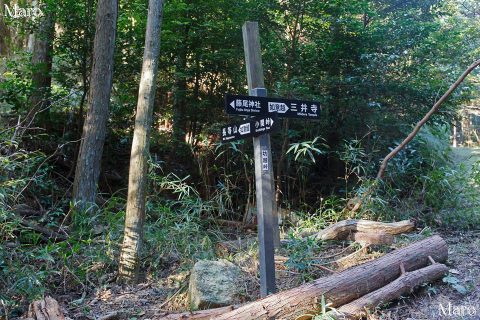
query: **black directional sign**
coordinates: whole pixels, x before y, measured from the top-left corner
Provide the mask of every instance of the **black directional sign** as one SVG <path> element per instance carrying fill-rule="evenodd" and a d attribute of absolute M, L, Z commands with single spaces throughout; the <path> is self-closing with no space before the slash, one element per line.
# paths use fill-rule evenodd
<path fill-rule="evenodd" d="M 273 98 L 253 96 L 233 95 L 227 94 L 225 97 L 225 110 L 227 114 L 238 115 L 265 116 L 277 113 L 278 117 L 283 118 L 319 119 L 320 117 L 321 106 L 318 102 Z"/>
<path fill-rule="evenodd" d="M 232 124 L 222 127 L 221 134 L 222 142 L 232 141 L 246 138 L 259 136 L 263 134 L 273 132 L 277 127 L 278 120 L 277 115 L 273 114 L 265 117 L 257 117 L 247 120 L 243 122 Z"/>

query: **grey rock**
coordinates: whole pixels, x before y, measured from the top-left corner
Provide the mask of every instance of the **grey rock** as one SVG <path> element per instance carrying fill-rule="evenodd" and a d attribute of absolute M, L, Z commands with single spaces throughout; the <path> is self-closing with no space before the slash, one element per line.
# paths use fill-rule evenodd
<path fill-rule="evenodd" d="M 242 273 L 239 267 L 228 261 L 223 259 L 218 261 L 201 260 L 196 263 L 193 268 L 190 276 L 189 287 L 189 294 L 190 304 L 193 309 L 204 309 L 225 306 L 233 304 L 240 296 L 242 291 L 241 281 Z"/>

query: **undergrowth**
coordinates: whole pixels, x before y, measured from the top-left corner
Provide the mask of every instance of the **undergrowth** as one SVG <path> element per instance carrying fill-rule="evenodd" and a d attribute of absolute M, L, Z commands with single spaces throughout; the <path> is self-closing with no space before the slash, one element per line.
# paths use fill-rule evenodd
<path fill-rule="evenodd" d="M 53 203 L 48 192 L 58 192 L 59 187 L 51 177 L 51 169 L 44 154 L 20 149 L 5 139 L 1 144 L 0 193 L 0 316 L 16 317 L 24 313 L 30 302 L 47 294 L 71 296 L 74 304 L 81 304 L 86 296 L 98 288 L 115 281 L 118 257 L 123 236 L 125 201 L 122 197 L 111 197 L 101 206 L 93 206 L 83 211 L 75 211 L 67 199 Z M 146 277 L 162 276 L 161 270 L 188 268 L 198 259 L 214 258 L 214 242 L 223 238 L 213 223 L 213 214 L 217 209 L 216 197 L 211 201 L 204 201 L 195 189 L 186 182 L 187 178 L 179 178 L 173 175 L 158 175 L 152 163 L 150 188 L 155 191 L 148 199 L 144 250 L 142 254 L 142 269 L 147 271 Z M 37 199 L 49 209 L 39 211 L 39 215 L 23 217 L 15 212 L 19 205 L 33 202 Z M 21 222 L 30 220 L 61 235 L 67 236 L 67 240 L 48 238 Z"/>
<path fill-rule="evenodd" d="M 342 150 L 337 153 L 345 165 L 345 174 L 342 179 L 344 186 L 339 194 L 334 194 L 321 199 L 317 207 L 296 215 L 301 217 L 295 229 L 322 229 L 327 224 L 350 218 L 360 218 L 384 221 L 396 221 L 404 219 L 415 219 L 419 226 L 427 226 L 450 229 L 469 229 L 476 228 L 480 222 L 480 213 L 478 209 L 480 180 L 480 160 L 474 161 L 473 165 L 458 163 L 455 158 L 455 153 L 450 146 L 449 137 L 450 128 L 444 124 L 425 125 L 413 141 L 402 150 L 390 161 L 384 180 L 376 184 L 375 179 L 378 168 L 377 164 L 382 155 L 367 153 L 362 145 L 362 139 L 346 141 Z M 368 195 L 357 212 L 353 213 L 346 208 L 349 199 L 361 198 L 364 193 Z"/>
<path fill-rule="evenodd" d="M 24 312 L 29 303 L 47 293 L 57 295 L 71 295 L 79 304 L 94 290 L 115 280 L 119 252 L 122 241 L 125 212 L 125 199 L 120 195 L 112 197 L 101 206 L 94 206 L 82 212 L 74 211 L 64 186 L 52 177 L 52 167 L 46 155 L 21 149 L 18 144 L 4 137 L 0 145 L 0 255 L 0 313 L 17 316 Z M 448 142 L 448 127 L 437 126 L 424 128 L 416 139 L 391 161 L 383 184 L 372 193 L 360 210 L 354 214 L 345 209 L 348 200 L 370 188 L 380 156 L 364 151 L 361 139 L 347 142 L 337 156 L 345 163 L 342 192 L 320 198 L 315 207 L 304 205 L 310 210 L 290 210 L 295 217 L 294 228 L 290 228 L 287 267 L 299 273 L 304 281 L 309 280 L 316 260 L 311 258 L 323 248 L 321 243 L 296 237 L 303 230 L 319 230 L 333 222 L 348 218 L 365 218 L 387 221 L 415 218 L 420 225 L 450 228 L 474 228 L 480 221 L 477 209 L 480 180 L 480 162 L 475 162 L 471 168 L 465 165 L 458 166 L 452 159 L 452 152 Z M 233 183 L 225 178 L 206 201 L 187 178 L 163 172 L 160 164 L 152 161 L 149 173 L 150 181 L 145 228 L 145 244 L 141 259 L 146 278 L 164 277 L 168 272 L 189 269 L 198 259 L 215 259 L 215 242 L 224 240 L 224 234 L 216 227 L 215 217 L 233 212 L 232 191 Z M 31 219 L 43 226 L 67 237 L 66 241 L 57 241 L 53 238 L 47 239 L 41 234 L 22 223 L 22 219 Z M 39 204 L 44 210 L 34 217 L 22 217 L 14 211 L 19 204 Z M 297 160 L 303 158 L 301 174 L 313 164 L 314 152 L 297 156 Z"/>

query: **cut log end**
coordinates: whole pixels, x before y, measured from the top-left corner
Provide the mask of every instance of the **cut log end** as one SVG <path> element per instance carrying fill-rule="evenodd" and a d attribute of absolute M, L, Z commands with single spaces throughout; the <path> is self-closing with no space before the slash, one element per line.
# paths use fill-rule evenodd
<path fill-rule="evenodd" d="M 35 301 L 30 304 L 28 313 L 28 317 L 37 320 L 65 320 L 63 313 L 57 301 L 51 297 L 48 296 L 43 299 Z"/>

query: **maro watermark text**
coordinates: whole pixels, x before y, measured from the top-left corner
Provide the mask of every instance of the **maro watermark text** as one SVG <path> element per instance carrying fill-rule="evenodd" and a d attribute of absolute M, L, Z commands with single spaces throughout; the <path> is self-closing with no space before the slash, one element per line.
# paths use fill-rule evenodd
<path fill-rule="evenodd" d="M 456 317 L 454 318 L 461 317 L 473 317 L 480 316 L 479 308 L 478 310 L 479 305 L 455 305 L 450 302 L 448 304 L 444 304 L 440 303 L 438 306 L 439 315 L 445 317 Z"/>
<path fill-rule="evenodd" d="M 37 7 L 21 7 L 16 4 L 12 5 L 14 6 L 10 6 L 6 4 L 4 4 L 4 10 L 3 15 L 12 18 L 16 19 L 23 18 L 37 18 L 43 16 L 43 13 L 41 9 Z"/>

